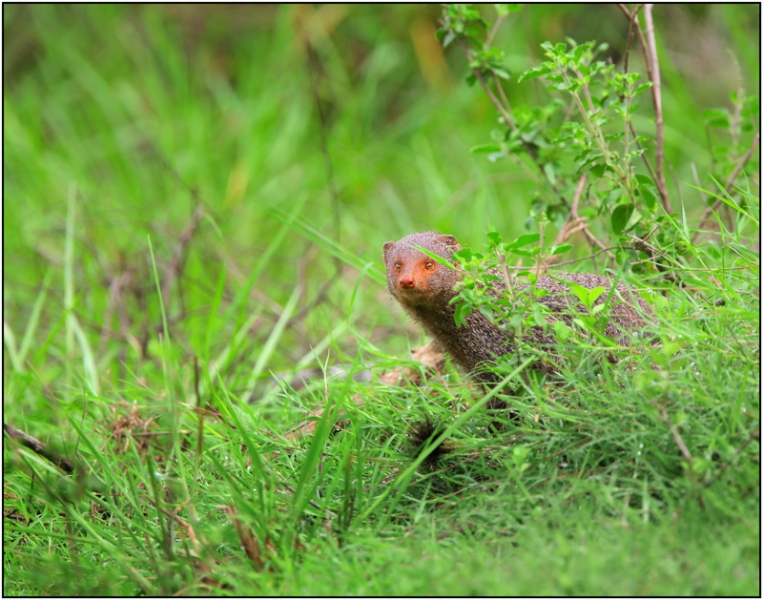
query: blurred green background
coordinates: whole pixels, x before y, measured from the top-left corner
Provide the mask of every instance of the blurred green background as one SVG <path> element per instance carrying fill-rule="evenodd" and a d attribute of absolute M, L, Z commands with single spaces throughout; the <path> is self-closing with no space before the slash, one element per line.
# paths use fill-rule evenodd
<path fill-rule="evenodd" d="M 56 351 L 69 305 L 89 338 L 99 377 L 126 377 L 123 367 L 137 368 L 152 352 L 151 343 L 162 326 L 148 243 L 150 237 L 160 278 L 173 266 L 181 268 L 166 299 L 170 329 L 185 355 L 213 362 L 231 332 L 224 308 L 260 312 L 250 325 L 250 342 L 239 355 L 240 374 L 245 374 L 292 298 L 290 317 L 272 355 L 262 362 L 263 373 L 292 366 L 329 335 L 322 348 L 354 356 L 363 339 L 401 356 L 419 333 L 390 306 L 379 269 L 383 242 L 422 229 L 453 233 L 464 243 L 481 247 L 486 232 L 495 228 L 508 238 L 522 233 L 536 182 L 513 162 L 491 163 L 469 149 L 488 140 L 498 116 L 482 90 L 465 85 L 466 62 L 455 44 L 443 51 L 434 36 L 440 11 L 438 5 L 124 6 L 9 5 L 4 7 L 4 318 L 7 332 L 20 339 L 28 327 L 45 282 L 44 300 L 35 321 L 35 351 L 29 356 L 43 385 L 54 384 L 70 354 Z M 705 186 L 712 161 L 702 111 L 729 106 L 731 92 L 759 90 L 759 5 L 657 5 L 655 15 L 663 83 L 668 183 L 694 218 L 703 210 L 692 169 Z M 513 79 L 505 87 L 513 106 L 536 105 L 547 98 L 539 80 L 516 84 L 518 74 L 541 61 L 540 42 L 571 39 L 609 42 L 611 60 L 622 61 L 629 24 L 616 5 L 526 5 L 504 23 L 496 43 L 506 49 Z M 336 277 L 338 262 L 304 227 L 323 233 L 350 254 Z M 207 211 L 185 246 L 178 243 L 199 204 Z M 639 132 L 652 138 L 651 106 L 643 106 L 635 122 Z M 638 47 L 631 53 L 630 69 L 645 72 Z M 67 214 L 71 217 L 71 261 L 67 263 Z M 337 336 L 329 334 L 343 321 L 348 327 Z M 179 247 L 183 260 L 172 263 Z"/>

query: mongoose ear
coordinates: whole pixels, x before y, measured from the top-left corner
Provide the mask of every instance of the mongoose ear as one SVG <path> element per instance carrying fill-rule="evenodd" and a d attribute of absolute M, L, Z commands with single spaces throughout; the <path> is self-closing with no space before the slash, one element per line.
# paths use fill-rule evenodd
<path fill-rule="evenodd" d="M 437 242 L 442 243 L 447 246 L 452 247 L 457 247 L 459 246 L 458 242 L 454 236 L 445 234 L 442 234 L 437 236 Z"/>
<path fill-rule="evenodd" d="M 384 244 L 383 249 L 384 258 L 386 264 L 386 258 L 387 260 L 388 253 L 392 251 L 396 244 L 397 243 L 393 241 L 389 241 Z"/>

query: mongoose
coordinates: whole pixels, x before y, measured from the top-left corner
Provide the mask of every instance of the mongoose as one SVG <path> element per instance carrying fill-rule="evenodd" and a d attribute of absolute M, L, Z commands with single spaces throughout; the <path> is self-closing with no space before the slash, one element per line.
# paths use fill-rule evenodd
<path fill-rule="evenodd" d="M 483 370 L 484 366 L 513 351 L 513 336 L 511 331 L 499 328 L 477 311 L 467 316 L 464 326 L 457 327 L 454 318 L 456 307 L 450 301 L 458 294 L 454 288 L 461 278 L 460 270 L 447 268 L 413 246 L 419 246 L 446 259 L 451 259 L 452 254 L 461 248 L 454 236 L 424 231 L 407 236 L 397 242 L 390 241 L 384 244 L 384 254 L 389 292 L 442 348 L 460 368 L 480 381 L 487 383 L 495 381 L 495 376 Z M 609 304 L 609 320 L 603 334 L 626 346 L 629 340 L 626 332 L 634 332 L 643 328 L 653 313 L 648 304 L 624 284 L 619 282 Z M 535 287 L 549 293 L 536 299 L 570 326 L 574 312 L 585 314 L 586 310 L 568 286 L 548 276 L 539 276 Z M 605 276 L 575 273 L 561 275 L 558 279 L 564 279 L 590 289 L 602 286 L 606 291 L 597 298 L 593 305 L 605 303 L 613 282 Z M 524 340 L 540 348 L 551 348 L 556 342 L 552 327 L 533 326 L 523 332 Z M 490 283 L 492 296 L 508 292 L 503 278 Z"/>

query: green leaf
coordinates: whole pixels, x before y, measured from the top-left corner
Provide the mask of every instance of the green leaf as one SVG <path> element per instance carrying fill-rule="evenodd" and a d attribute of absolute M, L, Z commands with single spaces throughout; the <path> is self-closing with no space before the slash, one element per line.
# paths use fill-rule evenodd
<path fill-rule="evenodd" d="M 728 128 L 730 122 L 728 109 L 723 108 L 719 108 L 717 109 L 712 109 L 708 110 L 703 113 L 703 121 L 706 126 L 715 126 Z"/>
<path fill-rule="evenodd" d="M 506 250 L 512 250 L 526 246 L 533 243 L 537 243 L 540 239 L 540 233 L 532 233 L 530 234 L 524 234 L 519 237 L 512 242 L 506 245 Z"/>
<path fill-rule="evenodd" d="M 581 60 L 588 49 L 587 44 L 576 46 L 572 52 L 572 58 L 576 63 Z"/>
<path fill-rule="evenodd" d="M 467 262 L 471 260 L 473 255 L 472 251 L 468 248 L 462 248 L 452 254 L 452 258 L 453 258 L 461 262 Z"/>
<path fill-rule="evenodd" d="M 511 13 L 519 12 L 521 9 L 521 4 L 495 4 L 494 6 L 498 15 L 501 16 L 506 16 Z"/>
<path fill-rule="evenodd" d="M 623 190 L 619 187 L 611 190 L 603 202 L 604 206 L 608 207 L 614 205 L 621 198 L 623 194 Z"/>
<path fill-rule="evenodd" d="M 611 220 L 612 227 L 615 234 L 620 235 L 626 226 L 635 208 L 633 204 L 629 203 L 630 204 L 622 204 L 617 206 L 612 213 Z"/>
<path fill-rule="evenodd" d="M 544 63 L 544 64 L 538 67 L 531 68 L 523 73 L 518 79 L 518 83 L 521 83 L 523 81 L 533 79 L 549 73 L 550 73 L 552 69 Z"/>
<path fill-rule="evenodd" d="M 529 446 L 521 445 L 515 445 L 512 450 L 512 457 L 514 465 L 521 470 L 523 470 L 522 467 L 525 466 L 527 459 L 531 452 L 531 448 Z"/>
<path fill-rule="evenodd" d="M 499 152 L 502 150 L 501 145 L 497 144 L 481 144 L 473 146 L 470 150 L 473 154 L 485 154 L 493 152 Z"/>
<path fill-rule="evenodd" d="M 585 287 L 576 283 L 559 278 L 558 280 L 568 286 L 572 292 L 576 295 L 584 306 L 590 311 L 597 298 L 603 294 L 606 290 L 605 288 L 601 286 L 591 289 Z"/>
<path fill-rule="evenodd" d="M 513 249 L 508 251 L 512 252 L 510 253 L 520 256 L 529 257 L 533 257 L 533 253 L 525 250 L 517 249 Z"/>
<path fill-rule="evenodd" d="M 564 321 L 558 320 L 553 322 L 553 328 L 556 336 L 559 341 L 564 342 L 569 338 L 572 332 L 568 325 Z"/>
<path fill-rule="evenodd" d="M 466 324 L 466 320 L 468 316 L 473 312 L 473 307 L 465 302 L 461 302 L 456 308 L 454 317 L 457 328 Z"/>
<path fill-rule="evenodd" d="M 650 184 L 648 185 L 640 185 L 637 190 L 637 192 L 640 196 L 650 211 L 654 211 L 656 204 L 656 189 Z"/>
<path fill-rule="evenodd" d="M 556 246 L 552 247 L 551 254 L 552 256 L 562 254 L 570 251 L 573 247 L 571 244 L 566 243 Z"/>

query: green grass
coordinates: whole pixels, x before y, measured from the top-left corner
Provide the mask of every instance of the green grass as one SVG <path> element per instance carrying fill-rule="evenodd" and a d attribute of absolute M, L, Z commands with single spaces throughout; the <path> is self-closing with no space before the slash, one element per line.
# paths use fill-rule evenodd
<path fill-rule="evenodd" d="M 520 418 L 496 432 L 484 407 L 486 394 L 450 368 L 418 385 L 384 385 L 378 377 L 407 362 L 408 350 L 425 338 L 387 297 L 381 265 L 381 244 L 416 230 L 442 230 L 479 249 L 488 230 L 501 231 L 505 240 L 524 232 L 535 183 L 517 164 L 489 162 L 468 149 L 489 140 L 496 113 L 479 90 L 460 83 L 466 65 L 456 51 L 441 55 L 427 28 L 438 7 L 201 7 L 11 6 L 4 11 L 4 421 L 76 461 L 75 475 L 65 476 L 54 465 L 4 436 L 4 595 L 760 595 L 759 163 L 754 158 L 738 179 L 734 205 L 723 211 L 722 235 L 686 247 L 683 291 L 659 278 L 639 281 L 662 323 L 654 343 L 624 354 L 616 365 L 601 361 L 599 349 L 562 348 L 570 357 L 562 385 L 525 389 L 511 401 Z M 688 240 L 705 206 L 698 188 L 717 190 L 710 174 L 716 173 L 702 125 L 702 113 L 727 101 L 740 82 L 750 92 L 759 88 L 759 34 L 744 23 L 757 23 L 758 6 L 655 7 L 664 88 L 668 182 L 680 216 L 673 226 Z M 588 32 L 591 7 L 526 7 L 499 34 L 517 74 L 537 62 L 539 42 L 600 35 Z M 416 453 L 411 432 L 426 420 L 449 449 L 435 463 Z M 544 101 L 534 86 L 508 86 L 513 106 Z M 314 434 L 294 440 L 286 432 L 325 407 Z M 617 13 L 597 13 L 613 45 L 624 36 Z M 709 47 L 729 49 L 740 71 L 728 67 L 729 53 L 693 56 L 700 35 Z M 311 76 L 303 49 L 305 30 L 322 63 Z M 324 107 L 329 174 L 312 84 Z M 314 369 L 309 385 L 295 391 L 291 376 L 300 369 Z M 589 252 L 582 239 L 573 238 L 577 257 Z M 373 382 L 358 382 L 351 377 L 371 369 Z M 636 126 L 652 136 L 647 111 Z M 730 144 L 722 131 L 712 131 L 715 145 Z"/>

